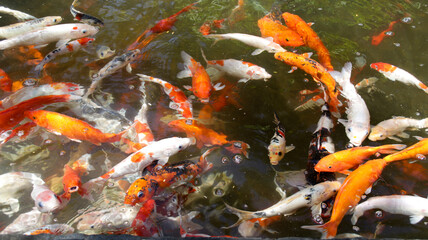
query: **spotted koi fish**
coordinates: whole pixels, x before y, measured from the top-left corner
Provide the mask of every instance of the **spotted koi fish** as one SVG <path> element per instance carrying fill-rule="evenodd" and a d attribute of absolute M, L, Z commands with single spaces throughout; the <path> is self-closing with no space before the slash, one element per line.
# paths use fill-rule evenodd
<path fill-rule="evenodd" d="M 277 165 L 283 158 L 285 154 L 295 149 L 295 146 L 291 145 L 292 146 L 286 146 L 285 131 L 285 129 L 280 122 L 278 117 L 276 113 L 274 113 L 274 121 L 273 121 L 276 126 L 275 128 L 275 132 L 272 138 L 271 139 L 270 144 L 268 148 L 269 152 L 269 156 L 270 162 L 273 165 Z"/>

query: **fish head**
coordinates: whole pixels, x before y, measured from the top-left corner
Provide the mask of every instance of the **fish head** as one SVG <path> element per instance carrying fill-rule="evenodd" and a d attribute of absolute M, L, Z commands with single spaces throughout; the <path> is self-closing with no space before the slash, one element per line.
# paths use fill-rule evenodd
<path fill-rule="evenodd" d="M 149 178 L 151 177 L 149 175 L 148 178 L 143 177 L 138 179 L 132 183 L 130 187 L 129 187 L 125 197 L 124 203 L 127 204 L 134 206 L 138 203 L 144 203 L 151 199 L 154 195 L 158 187 L 158 183 L 154 180 Z"/>
<path fill-rule="evenodd" d="M 254 219 L 250 219 L 252 220 L 246 220 L 239 224 L 238 231 L 241 235 L 243 237 L 256 237 L 260 236 L 263 230 L 258 221 L 254 221 Z"/>
<path fill-rule="evenodd" d="M 269 152 L 268 156 L 269 156 L 270 163 L 273 165 L 278 165 L 278 164 L 283 158 L 285 154 L 285 149 L 280 149 L 282 148 L 278 145 L 274 145 L 270 144 L 268 148 Z"/>
<path fill-rule="evenodd" d="M 194 144 L 195 144 L 195 138 L 189 138 L 171 137 L 173 138 L 166 139 L 164 140 L 162 145 L 163 145 L 164 152 L 167 153 L 166 155 L 170 156 L 175 154 L 181 151 Z"/>
<path fill-rule="evenodd" d="M 76 227 L 78 231 L 89 231 L 87 230 L 95 231 L 98 229 L 100 229 L 102 225 L 102 222 L 101 217 L 105 215 L 105 213 L 101 211 L 94 211 L 82 215 L 79 217 L 78 222 Z"/>
<path fill-rule="evenodd" d="M 372 127 L 370 135 L 368 137 L 370 141 L 374 141 L 383 140 L 387 138 L 387 131 L 383 128 L 379 126 Z"/>
<path fill-rule="evenodd" d="M 140 50 L 139 49 L 136 49 L 128 51 L 125 55 L 125 60 L 126 62 L 130 62 L 136 59 L 138 56 L 140 52 Z"/>
<path fill-rule="evenodd" d="M 76 40 L 78 41 L 80 45 L 85 46 L 92 44 L 95 40 L 95 38 L 91 38 L 86 37 Z"/>
<path fill-rule="evenodd" d="M 286 52 L 287 51 L 278 44 L 272 41 L 271 43 L 267 45 L 265 50 L 270 53 Z"/>
<path fill-rule="evenodd" d="M 265 69 L 261 67 L 257 66 L 253 66 L 251 71 L 252 71 L 251 79 L 268 79 L 272 77 L 273 76 L 268 73 L 267 73 Z"/>
<path fill-rule="evenodd" d="M 320 172 L 335 172 L 338 164 L 340 164 L 340 161 L 336 161 L 338 160 L 332 156 L 334 155 L 328 155 L 320 160 L 314 167 L 315 171 Z"/>
<path fill-rule="evenodd" d="M 350 145 L 351 144 L 356 147 L 361 145 L 369 133 L 369 128 L 366 127 L 361 125 L 351 125 L 346 127 L 346 134 L 350 141 Z"/>
<path fill-rule="evenodd" d="M 61 205 L 61 201 L 58 196 L 49 189 L 46 189 L 46 190 L 39 193 L 34 199 L 36 208 L 41 212 L 43 213 L 48 212 L 50 213 L 55 212 L 60 209 Z"/>
<path fill-rule="evenodd" d="M 24 114 L 25 116 L 35 122 L 37 122 L 39 118 L 43 113 L 42 110 L 35 110 L 33 111 L 25 111 Z"/>
<path fill-rule="evenodd" d="M 74 38 L 80 38 L 88 36 L 95 35 L 99 30 L 98 28 L 87 24 L 75 24 L 71 31 L 71 36 Z"/>
<path fill-rule="evenodd" d="M 54 25 L 59 23 L 63 20 L 61 16 L 48 16 L 50 17 L 45 17 L 45 22 L 46 20 L 47 26 L 49 26 Z"/>

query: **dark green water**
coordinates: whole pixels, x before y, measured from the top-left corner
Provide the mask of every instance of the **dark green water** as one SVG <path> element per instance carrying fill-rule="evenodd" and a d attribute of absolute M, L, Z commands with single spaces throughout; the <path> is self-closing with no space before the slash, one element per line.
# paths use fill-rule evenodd
<path fill-rule="evenodd" d="M 203 37 L 198 30 L 204 21 L 227 17 L 237 2 L 222 0 L 201 0 L 196 9 L 181 15 L 172 30 L 157 37 L 144 49 L 148 57 L 137 64 L 132 73 L 142 73 L 163 79 L 177 86 L 189 84 L 191 79 L 178 80 L 175 75 L 182 69 L 180 52 L 184 50 L 202 63 L 201 47 L 209 59 L 241 59 L 264 67 L 273 76 L 268 82 L 254 81 L 238 85 L 239 101 L 243 107 L 238 109 L 231 105 L 214 114 L 211 128 L 226 134 L 231 139 L 244 141 L 251 146 L 250 157 L 239 164 L 217 164 L 214 172 L 228 171 L 233 174 L 233 183 L 224 197 L 211 201 L 199 200 L 185 208 L 202 212 L 196 221 L 205 227 L 201 232 L 212 235 L 226 235 L 239 236 L 237 229 L 220 229 L 233 223 L 237 218 L 224 210 L 223 201 L 239 208 L 246 206 L 248 210 L 260 210 L 272 205 L 280 199 L 273 182 L 275 172 L 269 163 L 267 147 L 273 134 L 273 112 L 277 112 L 286 130 L 287 145 L 294 144 L 297 148 L 286 156 L 274 170 L 282 171 L 299 170 L 306 168 L 308 146 L 320 115 L 319 109 L 297 112 L 292 110 L 300 104 L 299 90 L 314 89 L 318 86 L 301 70 L 289 73 L 290 67 L 274 59 L 273 55 L 265 52 L 257 56 L 251 56 L 253 48 L 236 41 L 223 40 L 211 47 L 212 41 Z M 426 84 L 428 52 L 427 44 L 428 4 L 423 1 L 380 0 L 376 1 L 308 1 L 264 1 L 246 0 L 245 5 L 246 18 L 232 26 L 218 32 L 223 33 L 235 32 L 260 35 L 256 20 L 268 13 L 273 5 L 279 6 L 281 10 L 297 14 L 306 21 L 315 23 L 313 27 L 331 53 L 332 65 L 339 71 L 344 63 L 350 61 L 355 65 L 356 57 L 364 58 L 368 64 L 356 77 L 355 82 L 374 76 L 381 78 L 375 85 L 380 91 L 369 92 L 365 90 L 359 91 L 370 111 L 372 125 L 395 116 L 421 118 L 428 117 L 427 95 L 416 88 L 387 80 L 377 72 L 369 68 L 369 64 L 375 62 L 386 62 L 405 69 Z M 145 30 L 153 26 L 156 21 L 170 16 L 192 2 L 188 1 L 151 1 L 119 0 L 103 1 L 89 0 L 86 12 L 104 20 L 105 25 L 96 36 L 95 45 L 107 45 L 120 54 Z M 109 145 L 97 147 L 87 143 L 69 142 L 50 133 L 49 138 L 54 141 L 49 144 L 41 144 L 40 138 L 34 138 L 22 143 L 7 143 L 1 151 L 13 152 L 31 144 L 37 146 L 14 161 L 3 153 L 0 159 L 1 173 L 16 171 L 38 172 L 44 179 L 54 176 L 61 177 L 64 164 L 87 151 L 93 152 L 93 162 L 99 167 L 84 180 L 99 176 L 105 156 L 103 149 L 114 164 L 127 156 Z M 428 231 L 424 220 L 415 225 L 410 225 L 407 217 L 384 214 L 380 219 L 372 213 L 364 215 L 358 223 L 359 231 L 354 231 L 348 217 L 343 220 L 338 233 L 353 232 L 360 234 L 373 234 L 377 223 L 381 222 L 386 226 L 377 237 L 428 238 Z M 111 93 L 114 98 L 113 109 L 125 108 L 127 118 L 132 120 L 138 110 L 140 94 L 134 74 L 121 71 L 103 80 L 101 87 L 103 91 Z M 48 73 L 57 81 L 73 82 L 86 86 L 90 85 L 89 68 L 84 65 L 97 59 L 93 50 L 57 57 L 55 67 L 48 68 Z M 64 18 L 63 23 L 73 22 L 69 9 L 70 1 L 12 1 L 4 0 L 0 5 L 23 11 L 38 17 L 59 15 Z M 312 225 L 309 209 L 303 209 L 270 226 L 277 234 L 263 233 L 263 237 L 319 237 L 318 233 L 302 229 L 301 225 Z M 172 110 L 157 111 L 156 105 L 168 106 L 168 100 L 158 87 L 149 86 L 147 94 L 151 107 L 149 113 L 150 124 L 157 139 L 176 135 L 159 122 L 159 117 L 176 113 Z M 15 80 L 31 77 L 28 72 L 33 68 L 0 52 L 0 67 Z M 370 196 L 396 193 L 387 183 L 404 189 L 394 178 L 402 173 L 393 167 L 388 167 Z M 76 195 L 65 209 L 56 216 L 59 222 L 66 222 L 76 214 L 77 210 L 88 206 L 89 202 L 83 201 Z M 387 28 L 390 22 L 400 19 L 406 16 L 412 17 L 410 23 L 397 23 L 393 28 L 394 36 L 385 38 L 379 46 L 371 45 L 371 36 L 376 35 Z M 347 140 L 343 126 L 337 125 L 332 135 L 337 150 L 344 150 Z M 194 147 L 173 158 L 174 162 L 201 155 L 200 151 Z M 428 193 L 426 184 L 418 183 L 414 193 L 424 197 Z M 31 199 L 22 199 L 20 214 L 33 206 Z M 4 14 L 0 20 L 0 25 L 12 24 L 16 20 Z M 11 218 L 0 214 L 2 225 L 10 223 L 19 213 L 15 213 Z M 377 143 L 366 140 L 363 145 L 375 145 L 393 143 L 390 139 Z M 193 106 L 195 117 L 204 105 L 195 102 Z M 403 141 L 407 146 L 416 143 L 416 139 L 410 138 Z M 45 55 L 55 47 L 51 45 L 40 50 Z M 422 130 L 412 134 L 426 137 L 426 133 Z M 301 53 L 312 50 L 302 47 L 297 49 Z M 213 161 L 220 162 L 221 155 L 216 155 Z M 62 113 L 70 113 L 65 109 L 61 109 Z M 238 79 L 229 78 L 233 83 Z M 123 98 L 124 93 L 131 97 Z M 0 97 L 8 96 L 2 92 Z"/>

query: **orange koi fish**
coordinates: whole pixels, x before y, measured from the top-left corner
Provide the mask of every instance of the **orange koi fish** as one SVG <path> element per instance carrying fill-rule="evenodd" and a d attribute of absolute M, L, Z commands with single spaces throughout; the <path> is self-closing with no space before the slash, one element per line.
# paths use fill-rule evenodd
<path fill-rule="evenodd" d="M 68 199 L 71 197 L 71 193 L 78 192 L 82 196 L 87 196 L 87 191 L 82 186 L 81 180 L 81 176 L 85 174 L 88 170 L 92 170 L 94 169 L 89 163 L 90 154 L 85 154 L 78 160 L 73 163 L 71 168 L 67 163 L 64 167 L 63 183 L 64 189 L 64 193 L 62 196 Z"/>
<path fill-rule="evenodd" d="M 49 104 L 60 102 L 66 102 L 71 99 L 71 95 L 48 95 L 44 96 L 41 96 L 30 99 L 13 106 L 2 111 L 0 111 L 0 133 L 11 129 L 25 118 L 24 113 L 25 111 L 29 111 L 37 109 Z"/>
<path fill-rule="evenodd" d="M 30 119 L 34 122 L 39 126 L 43 127 L 54 133 L 58 133 L 67 137 L 72 140 L 77 141 L 83 140 L 88 141 L 96 145 L 101 145 L 101 143 L 110 142 L 110 143 L 114 142 L 119 141 L 121 137 L 125 132 L 122 132 L 118 134 L 110 133 L 104 133 L 85 122 L 81 120 L 74 118 L 58 113 L 49 111 L 41 110 L 37 110 L 35 111 L 26 111 L 25 116 Z"/>
<path fill-rule="evenodd" d="M 387 29 L 383 31 L 379 34 L 374 36 L 372 36 L 372 39 L 371 44 L 375 46 L 379 45 L 383 40 L 385 37 L 389 36 L 393 36 L 394 34 L 395 33 L 391 32 L 392 30 L 394 25 L 400 21 L 398 20 L 390 22 L 390 23 Z"/>
<path fill-rule="evenodd" d="M 306 22 L 297 15 L 292 14 L 287 12 L 281 14 L 283 18 L 287 27 L 297 32 L 303 39 L 303 40 L 308 47 L 316 51 L 321 64 L 330 71 L 333 70 L 333 66 L 331 64 L 330 55 L 328 49 L 324 45 L 317 34 L 313 30 Z"/>
<path fill-rule="evenodd" d="M 315 169 L 318 172 L 343 172 L 350 173 L 346 170 L 356 167 L 371 156 L 375 154 L 389 154 L 394 153 L 405 148 L 407 145 L 397 144 L 393 144 L 389 145 L 385 145 L 376 147 L 356 147 L 344 150 L 328 155 L 324 157 L 316 164 Z"/>
<path fill-rule="evenodd" d="M 12 90 L 12 81 L 9 77 L 8 75 L 4 70 L 0 69 L 0 89 L 3 91 L 7 92 L 11 92 Z"/>
<path fill-rule="evenodd" d="M 248 158 L 248 152 L 247 152 L 250 147 L 249 145 L 241 141 L 227 141 L 227 136 L 221 133 L 218 133 L 213 130 L 208 128 L 203 125 L 196 122 L 196 120 L 184 119 L 180 119 L 169 122 L 168 125 L 177 131 L 185 132 L 188 137 L 195 137 L 197 141 L 196 144 L 198 148 L 202 148 L 204 146 L 221 146 L 226 145 L 226 149 L 231 152 L 235 154 L 242 154 Z"/>
<path fill-rule="evenodd" d="M 428 138 L 423 138 L 425 139 L 422 139 L 417 143 L 396 153 L 386 156 L 384 159 L 389 162 L 394 161 L 402 160 L 415 159 L 423 160 L 428 153 Z"/>
<path fill-rule="evenodd" d="M 330 98 L 328 103 L 331 112 L 337 116 L 340 116 L 339 110 L 338 108 L 341 104 L 338 99 L 339 90 L 336 85 L 336 82 L 333 77 L 329 74 L 328 70 L 319 63 L 312 59 L 303 55 L 296 54 L 291 52 L 278 52 L 273 56 L 278 60 L 284 62 L 289 65 L 295 66 L 301 69 L 307 73 L 311 75 L 316 82 L 322 82 L 327 90 L 327 94 Z"/>
<path fill-rule="evenodd" d="M 164 188 L 169 187 L 172 185 L 180 185 L 193 179 L 197 176 L 209 170 L 212 166 L 212 164 L 208 162 L 206 158 L 213 150 L 218 149 L 218 148 L 212 148 L 206 151 L 200 158 L 198 163 L 194 163 L 190 161 L 187 161 L 160 168 L 155 167 L 152 172 L 143 177 L 138 179 L 133 183 L 132 183 L 127 192 L 124 203 L 127 204 L 134 205 L 138 203 L 145 203 L 154 196 L 158 188 Z"/>
<path fill-rule="evenodd" d="M 209 103 L 209 98 L 211 94 L 213 89 L 216 90 L 220 90 L 225 87 L 219 83 L 214 86 L 212 86 L 210 78 L 204 68 L 200 63 L 196 61 L 189 55 L 182 50 L 181 55 L 185 65 L 185 69 L 177 74 L 177 78 L 192 77 L 192 87 L 188 86 L 183 86 L 188 90 L 192 91 L 196 97 L 197 97 L 204 103 Z"/>
<path fill-rule="evenodd" d="M 258 26 L 263 37 L 272 37 L 273 41 L 285 47 L 288 46 L 293 47 L 297 47 L 301 46 L 305 44 L 301 36 L 296 32 L 283 25 L 278 21 L 273 20 L 269 14 L 264 17 L 258 20 Z"/>
<path fill-rule="evenodd" d="M 208 35 L 215 32 L 216 31 L 212 31 L 213 26 L 214 27 L 218 29 L 223 29 L 225 28 L 224 23 L 226 19 L 225 18 L 223 19 L 208 21 L 204 22 L 199 29 L 200 33 L 203 35 Z"/>
<path fill-rule="evenodd" d="M 132 223 L 132 228 L 134 232 L 137 236 L 152 237 L 157 235 L 154 234 L 158 234 L 158 230 L 154 223 L 150 218 L 150 217 L 155 209 L 156 205 L 155 201 L 153 199 L 149 199 L 148 201 L 143 204 Z"/>

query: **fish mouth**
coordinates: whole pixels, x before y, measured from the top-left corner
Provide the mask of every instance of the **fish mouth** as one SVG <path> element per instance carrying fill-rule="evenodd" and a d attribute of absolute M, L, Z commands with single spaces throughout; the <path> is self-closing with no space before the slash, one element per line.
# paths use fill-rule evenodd
<path fill-rule="evenodd" d="M 79 189 L 79 187 L 78 186 L 75 186 L 71 187 L 68 189 L 69 193 L 77 192 Z"/>
<path fill-rule="evenodd" d="M 202 102 L 203 103 L 209 103 L 209 98 L 204 98 L 199 100 Z"/>
<path fill-rule="evenodd" d="M 279 162 L 277 161 L 271 161 L 271 163 L 270 161 L 271 165 L 278 165 Z"/>

